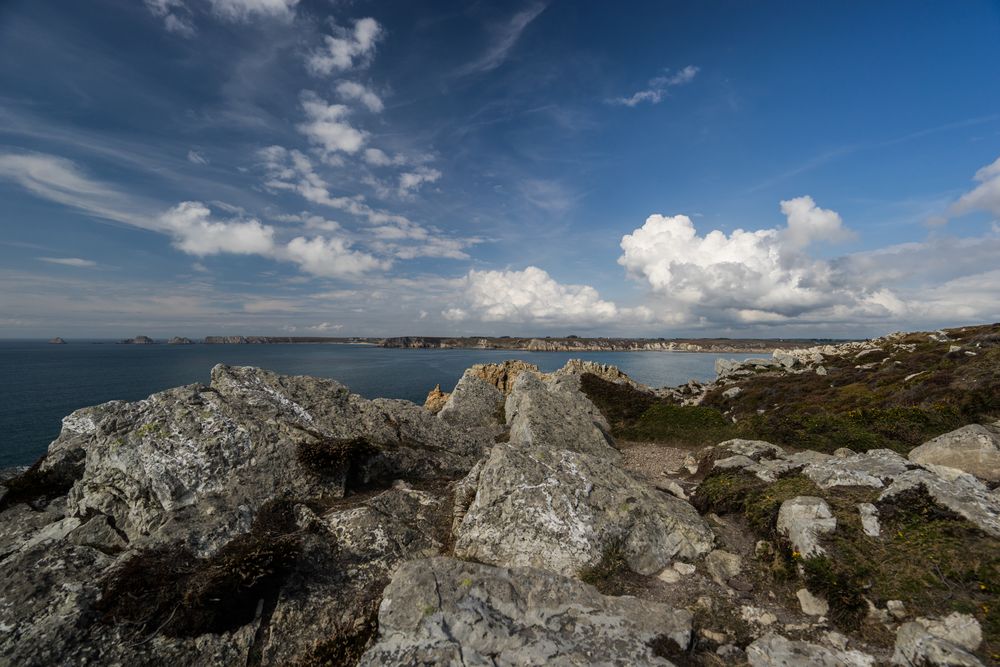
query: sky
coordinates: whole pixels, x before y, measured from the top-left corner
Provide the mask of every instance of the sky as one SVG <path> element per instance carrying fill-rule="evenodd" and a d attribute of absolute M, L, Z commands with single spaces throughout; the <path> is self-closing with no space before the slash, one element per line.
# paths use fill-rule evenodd
<path fill-rule="evenodd" d="M 0 0 L 0 338 L 236 335 L 541 335 L 855 337 L 1000 320 L 1000 6 L 999 2 L 585 2 L 530 0 L 507 2 L 272 0 Z"/>

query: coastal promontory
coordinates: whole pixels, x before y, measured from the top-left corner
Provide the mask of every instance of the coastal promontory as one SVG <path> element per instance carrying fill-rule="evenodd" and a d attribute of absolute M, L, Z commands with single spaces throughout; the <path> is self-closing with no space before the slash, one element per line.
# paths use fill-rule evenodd
<path fill-rule="evenodd" d="M 719 364 L 715 381 L 657 388 L 645 386 L 614 367 L 575 359 L 552 373 L 518 360 L 472 366 L 448 392 L 433 386 L 427 408 L 402 400 L 364 398 L 333 379 L 279 375 L 259 368 L 216 365 L 209 383 L 172 388 L 136 402 L 113 401 L 70 413 L 45 456 L 30 469 L 0 482 L 0 654 L 10 664 L 380 665 L 813 665 L 838 666 L 991 665 L 1000 657 L 1000 324 L 798 348 Z"/>

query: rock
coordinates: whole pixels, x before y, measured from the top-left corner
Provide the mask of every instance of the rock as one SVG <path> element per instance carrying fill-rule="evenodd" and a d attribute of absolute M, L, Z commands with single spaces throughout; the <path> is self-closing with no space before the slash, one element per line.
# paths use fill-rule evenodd
<path fill-rule="evenodd" d="M 747 647 L 746 654 L 751 667 L 790 667 L 795 666 L 824 667 L 872 667 L 876 660 L 871 656 L 856 650 L 848 651 L 830 648 L 802 641 L 794 641 L 774 633 L 769 633 L 756 640 Z"/>
<path fill-rule="evenodd" d="M 897 620 L 901 620 L 905 619 L 907 615 L 905 606 L 903 602 L 899 600 L 889 600 L 886 604 L 886 608 L 890 615 Z"/>
<path fill-rule="evenodd" d="M 820 535 L 832 532 L 836 529 L 837 521 L 833 516 L 827 503 L 822 498 L 807 496 L 798 496 L 782 503 L 779 512 L 776 526 L 779 533 L 787 537 L 795 550 L 805 557 L 823 554 L 825 550 L 818 543 Z"/>
<path fill-rule="evenodd" d="M 67 343 L 66 342 L 63 338 L 59 337 L 56 337 L 49 340 L 48 343 L 51 344 L 63 345 Z"/>
<path fill-rule="evenodd" d="M 734 398 L 739 395 L 743 390 L 739 387 L 732 387 L 721 392 L 723 396 L 728 399 Z"/>
<path fill-rule="evenodd" d="M 705 559 L 705 566 L 712 579 L 721 585 L 725 585 L 730 578 L 735 577 L 742 571 L 742 559 L 737 555 L 721 550 L 716 549 L 709 553 Z"/>
<path fill-rule="evenodd" d="M 825 367 L 821 365 L 817 365 L 814 370 L 814 372 L 818 375 L 822 376 L 826 376 L 828 373 Z"/>
<path fill-rule="evenodd" d="M 653 485 L 659 489 L 665 491 L 682 500 L 689 500 L 688 495 L 680 484 L 673 480 L 667 480 L 663 481 L 658 481 Z"/>
<path fill-rule="evenodd" d="M 821 488 L 828 489 L 837 486 L 866 486 L 881 488 L 898 476 L 906 472 L 909 468 L 907 461 L 893 451 L 885 449 L 876 449 L 843 458 L 834 457 L 805 467 L 802 472 Z"/>
<path fill-rule="evenodd" d="M 672 567 L 667 567 L 662 572 L 657 575 L 657 578 L 665 583 L 672 584 L 679 582 L 682 577 L 678 571 Z"/>
<path fill-rule="evenodd" d="M 409 479 L 457 478 L 465 474 L 493 442 L 493 432 L 481 429 L 456 429 L 407 401 L 362 399 L 334 380 L 281 376 L 258 369 L 215 366 L 210 387 L 195 385 L 165 391 L 135 403 L 114 402 L 75 412 L 64 420 L 62 435 L 51 445 L 45 466 L 62 466 L 80 476 L 69 495 L 69 512 L 82 515 L 94 512 L 107 515 L 130 541 L 165 542 L 183 538 L 200 555 L 207 555 L 231 537 L 246 530 L 258 506 L 275 497 L 340 497 L 348 484 L 366 484 L 405 475 Z M 333 447 L 347 452 L 327 465 L 321 457 Z M 299 452 L 306 452 L 329 468 L 317 469 Z"/>
<path fill-rule="evenodd" d="M 468 369 L 457 384 L 438 414 L 439 419 L 459 426 L 478 427 L 497 427 L 503 422 L 503 414 L 500 410 L 504 397 L 500 390 Z"/>
<path fill-rule="evenodd" d="M 506 360 L 500 363 L 473 365 L 470 370 L 488 383 L 498 388 L 504 395 L 508 395 L 512 390 L 515 382 L 522 372 L 528 371 L 536 374 L 540 372 L 537 366 L 520 360 Z"/>
<path fill-rule="evenodd" d="M 931 464 L 955 468 L 990 482 L 1000 481 L 1000 430 L 991 427 L 973 424 L 939 436 L 911 450 L 908 456 L 910 461 L 920 464 Z"/>
<path fill-rule="evenodd" d="M 881 530 L 876 506 L 870 503 L 860 503 L 858 507 L 864 534 L 870 537 L 879 537 Z"/>
<path fill-rule="evenodd" d="M 572 579 L 529 568 L 500 568 L 443 558 L 407 562 L 398 569 L 385 592 L 379 611 L 377 643 L 362 656 L 361 666 L 453 664 L 483 665 L 618 664 L 670 665 L 669 661 L 655 656 L 650 645 L 655 641 L 668 641 L 684 650 L 690 641 L 692 620 L 691 613 L 640 599 L 602 596 L 592 587 Z"/>
<path fill-rule="evenodd" d="M 175 336 L 170 338 L 167 342 L 167 344 L 172 345 L 191 345 L 195 343 L 189 338 L 183 337 L 179 337 Z"/>
<path fill-rule="evenodd" d="M 897 631 L 892 664 L 906 666 L 917 665 L 971 667 L 981 667 L 983 663 L 970 652 L 978 648 L 982 640 L 981 628 L 974 617 L 955 612 L 945 618 L 934 620 L 919 617 L 916 621 L 902 624 Z"/>
<path fill-rule="evenodd" d="M 505 405 L 507 423 L 510 428 L 510 442 L 525 446 L 537 445 L 550 450 L 566 449 L 594 454 L 606 458 L 618 458 L 618 452 L 610 446 L 610 428 L 596 407 L 577 389 L 559 381 L 543 382 L 535 373 L 525 372 L 519 375 Z"/>
<path fill-rule="evenodd" d="M 107 554 L 117 553 L 127 548 L 128 542 L 124 536 L 117 531 L 105 515 L 97 515 L 69 534 L 69 540 L 75 544 L 92 547 Z"/>
<path fill-rule="evenodd" d="M 694 559 L 711 550 L 714 537 L 710 529 L 689 503 L 662 493 L 632 478 L 611 459 L 568 450 L 531 448 L 511 443 L 497 445 L 477 472 L 476 495 L 456 532 L 455 555 L 502 566 L 533 566 L 573 576 L 582 568 L 595 565 L 610 546 L 620 544 L 629 567 L 640 574 L 653 574 L 662 570 L 673 558 Z"/>
<path fill-rule="evenodd" d="M 146 336 L 141 335 L 133 338 L 120 340 L 120 343 L 125 344 L 139 344 L 143 345 L 154 344 L 155 342 L 154 340 Z"/>
<path fill-rule="evenodd" d="M 774 547 L 771 542 L 764 540 L 758 540 L 755 544 L 754 552 L 755 556 L 758 560 L 762 560 L 773 557 L 774 553 Z"/>
<path fill-rule="evenodd" d="M 447 402 L 449 395 L 441 390 L 440 384 L 437 384 L 434 389 L 429 392 L 425 400 L 424 407 L 433 414 L 438 414 Z"/>
<path fill-rule="evenodd" d="M 673 563 L 673 569 L 677 571 L 681 575 L 686 577 L 693 575 L 696 571 L 696 567 L 691 564 L 678 561 Z"/>
<path fill-rule="evenodd" d="M 815 616 L 826 616 L 829 611 L 829 605 L 826 600 L 813 594 L 807 588 L 801 588 L 796 593 L 802 612 L 808 615 Z"/>
<path fill-rule="evenodd" d="M 987 487 L 971 476 L 963 475 L 950 480 L 925 470 L 909 470 L 897 477 L 893 483 L 879 495 L 878 502 L 880 504 L 902 493 L 922 486 L 936 503 L 966 519 L 991 536 L 1000 538 L 1000 495 L 990 492 Z"/>
<path fill-rule="evenodd" d="M 749 605 L 745 605 L 740 608 L 740 613 L 742 620 L 749 624 L 761 627 L 766 627 L 772 625 L 777 622 L 777 618 L 775 614 L 759 607 Z"/>
<path fill-rule="evenodd" d="M 853 450 L 845 447 L 841 447 L 836 449 L 832 454 L 837 458 L 848 458 L 853 456 L 857 453 Z"/>

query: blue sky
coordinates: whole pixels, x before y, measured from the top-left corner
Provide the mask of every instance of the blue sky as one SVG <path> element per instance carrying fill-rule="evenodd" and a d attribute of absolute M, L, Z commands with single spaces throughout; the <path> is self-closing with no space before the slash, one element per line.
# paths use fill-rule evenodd
<path fill-rule="evenodd" d="M 86 3 L 7 0 L 0 13 L 0 337 L 200 335 L 219 333 L 324 335 L 480 334 L 857 336 L 1000 319 L 1000 4 L 993 2 L 853 2 L 829 3 L 336 2 L 326 0 L 92 0 Z"/>

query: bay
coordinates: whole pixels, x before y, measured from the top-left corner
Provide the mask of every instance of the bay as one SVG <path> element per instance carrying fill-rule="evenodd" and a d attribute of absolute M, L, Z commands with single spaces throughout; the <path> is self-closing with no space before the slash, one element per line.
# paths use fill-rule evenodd
<path fill-rule="evenodd" d="M 52 345 L 42 341 L 7 341 L 0 341 L 0 467 L 30 464 L 44 453 L 49 443 L 58 435 L 62 417 L 79 408 L 111 400 L 138 400 L 170 387 L 209 381 L 211 368 L 217 363 L 256 366 L 284 374 L 302 374 L 336 379 L 365 397 L 401 398 L 420 403 L 437 383 L 448 392 L 470 365 L 522 358 L 545 371 L 556 370 L 573 357 L 616 365 L 638 381 L 654 387 L 683 384 L 690 379 L 707 380 L 714 378 L 714 360 L 749 355 L 669 352 L 538 352 L 465 349 L 437 350 L 379 348 L 368 345 L 303 344 L 235 345 L 125 345 L 104 341 L 73 341 L 65 345 Z"/>

